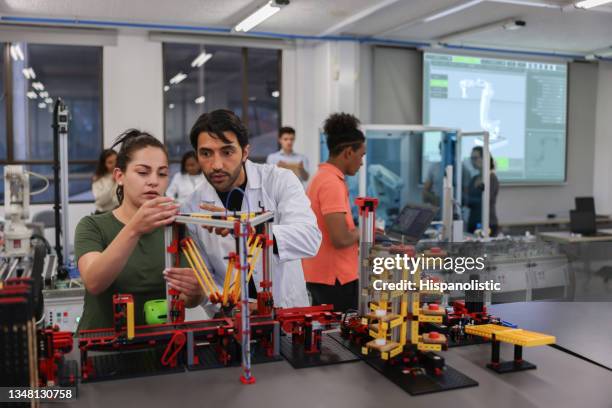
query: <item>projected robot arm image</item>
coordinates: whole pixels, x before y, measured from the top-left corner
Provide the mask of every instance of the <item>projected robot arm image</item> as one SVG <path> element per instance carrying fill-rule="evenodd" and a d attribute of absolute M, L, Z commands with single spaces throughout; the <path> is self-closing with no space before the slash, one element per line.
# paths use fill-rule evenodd
<path fill-rule="evenodd" d="M 490 136 L 490 143 L 493 145 L 501 142 L 505 140 L 500 136 L 500 120 L 493 120 L 489 117 L 491 101 L 495 93 L 494 90 L 493 85 L 489 82 L 480 78 L 476 79 L 477 80 L 467 79 L 461 80 L 459 84 L 461 89 L 461 96 L 464 100 L 468 98 L 468 89 L 474 87 L 482 88 L 480 99 L 480 125 L 482 129 L 489 132 Z"/>

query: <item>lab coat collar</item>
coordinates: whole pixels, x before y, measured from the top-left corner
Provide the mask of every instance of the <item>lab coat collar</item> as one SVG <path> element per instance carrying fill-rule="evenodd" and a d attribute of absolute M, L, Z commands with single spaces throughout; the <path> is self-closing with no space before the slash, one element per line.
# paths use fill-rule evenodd
<path fill-rule="evenodd" d="M 253 162 L 247 159 L 244 165 L 247 178 L 247 189 L 261 189 L 261 172 L 257 168 Z"/>

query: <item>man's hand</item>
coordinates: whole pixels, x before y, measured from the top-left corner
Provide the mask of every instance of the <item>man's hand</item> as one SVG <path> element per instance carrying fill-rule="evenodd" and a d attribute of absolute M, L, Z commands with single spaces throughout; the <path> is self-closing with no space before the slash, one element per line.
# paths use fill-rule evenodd
<path fill-rule="evenodd" d="M 214 212 L 221 212 L 225 213 L 226 209 L 224 208 L 215 206 L 215 205 L 203 203 L 204 204 L 200 204 L 200 208 L 207 211 Z M 230 230 L 226 228 L 214 228 L 214 232 L 219 235 L 223 237 L 227 236 L 230 232 Z M 211 233 L 213 232 L 213 227 L 205 226 L 201 226 L 206 229 Z"/>

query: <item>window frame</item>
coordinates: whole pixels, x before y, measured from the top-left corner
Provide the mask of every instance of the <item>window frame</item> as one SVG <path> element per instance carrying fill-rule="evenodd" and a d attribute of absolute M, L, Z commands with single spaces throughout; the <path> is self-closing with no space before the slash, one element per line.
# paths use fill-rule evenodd
<path fill-rule="evenodd" d="M 212 45 L 220 45 L 240 49 L 241 55 L 241 72 L 242 104 L 242 110 L 240 118 L 245 127 L 248 128 L 249 122 L 248 114 L 249 112 L 248 77 L 248 50 L 252 48 L 255 49 L 260 48 L 255 46 L 246 47 L 233 45 L 211 44 Z M 279 85 L 278 86 L 280 93 L 278 100 L 278 128 L 282 127 L 282 102 L 283 94 L 282 74 L 283 48 L 276 48 L 278 61 L 277 72 Z M 162 81 L 161 86 L 165 86 L 166 71 L 164 57 L 164 49 L 170 44 L 179 44 L 182 42 L 162 41 Z M 163 134 L 163 143 L 166 144 L 166 113 L 167 97 L 164 91 L 163 100 L 163 120 L 162 122 L 164 131 Z M 170 158 L 169 164 L 181 163 L 181 158 Z M 191 43 L 194 44 L 207 45 L 206 40 L 199 43 Z"/>
<path fill-rule="evenodd" d="M 12 67 L 9 42 L 0 42 L 0 46 L 3 50 L 0 54 L 0 62 L 3 66 L 4 72 L 4 81 L 6 96 L 5 106 L 7 154 L 5 159 L 0 158 L 0 166 L 13 165 L 54 165 L 53 159 L 47 160 L 15 160 L 14 156 L 13 109 L 13 98 Z M 103 109 L 104 98 L 103 75 L 103 46 L 90 45 L 100 49 L 99 74 L 98 82 L 100 95 L 100 108 L 98 114 L 98 118 L 100 126 L 100 153 L 104 148 L 104 132 Z M 68 161 L 68 166 L 82 164 L 90 164 L 96 165 L 99 160 L 86 160 L 74 159 Z M 69 203 L 80 204 L 94 203 L 94 200 L 76 200 L 74 201 L 69 199 Z M 53 201 L 43 201 L 41 202 L 31 203 L 31 205 L 44 205 L 53 204 Z M 28 44 L 46 45 L 48 44 L 32 42 Z M 69 46 L 72 44 L 64 44 L 63 45 Z M 54 180 L 49 180 L 50 184 Z"/>

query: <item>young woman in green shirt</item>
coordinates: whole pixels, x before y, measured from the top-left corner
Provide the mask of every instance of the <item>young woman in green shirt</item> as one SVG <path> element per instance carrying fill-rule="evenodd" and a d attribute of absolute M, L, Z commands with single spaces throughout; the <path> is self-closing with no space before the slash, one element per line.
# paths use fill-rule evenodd
<path fill-rule="evenodd" d="M 166 298 L 165 283 L 180 291 L 187 307 L 194 307 L 202 303 L 204 295 L 191 269 L 187 268 L 173 268 L 165 270 L 164 257 L 165 253 L 163 227 L 173 222 L 180 208 L 171 199 L 163 196 L 168 184 L 168 156 L 164 145 L 151 135 L 137 130 L 129 130 L 120 136 L 114 146 L 121 144 L 114 173 L 114 177 L 118 185 L 117 193 L 120 204 L 116 209 L 105 214 L 86 216 L 78 224 L 75 235 L 75 252 L 81 277 L 86 289 L 84 309 L 78 330 L 113 327 L 112 295 L 118 293 L 133 294 L 136 325 L 145 325 L 143 307 L 147 300 Z"/>

